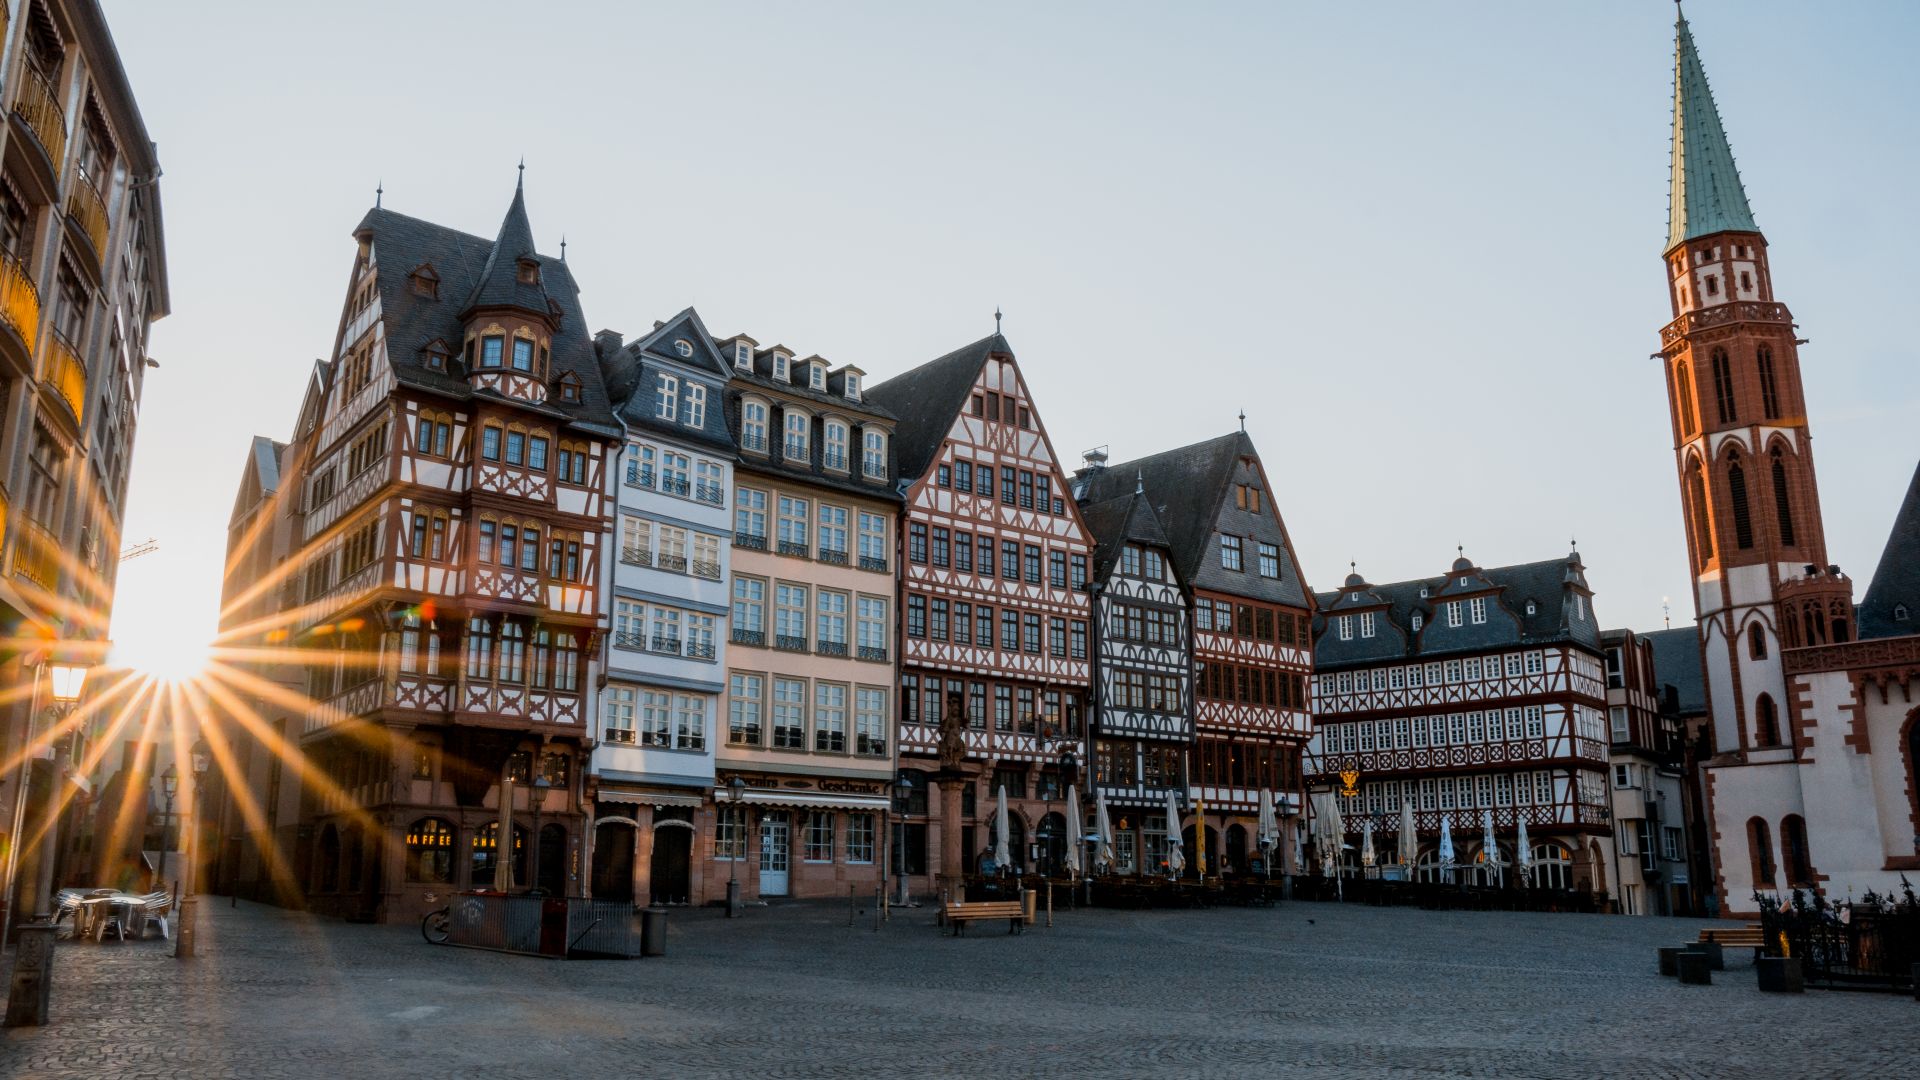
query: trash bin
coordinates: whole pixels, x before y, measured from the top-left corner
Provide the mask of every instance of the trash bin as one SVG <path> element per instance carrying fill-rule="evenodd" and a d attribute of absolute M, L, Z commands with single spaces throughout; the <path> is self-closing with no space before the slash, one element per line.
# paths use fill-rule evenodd
<path fill-rule="evenodd" d="M 667 912 L 665 908 L 650 907 L 640 911 L 641 925 L 641 956 L 664 956 L 667 930 Z"/>

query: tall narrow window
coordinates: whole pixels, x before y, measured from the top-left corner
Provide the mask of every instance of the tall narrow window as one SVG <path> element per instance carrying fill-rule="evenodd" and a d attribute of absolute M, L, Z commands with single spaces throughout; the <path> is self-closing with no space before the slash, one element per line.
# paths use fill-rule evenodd
<path fill-rule="evenodd" d="M 1768 419 L 1778 419 L 1779 409 L 1772 350 L 1768 345 L 1762 344 L 1757 347 L 1757 365 L 1760 378 L 1764 416 Z"/>
<path fill-rule="evenodd" d="M 1688 498 L 1691 504 L 1696 555 L 1699 566 L 1704 567 L 1714 554 L 1712 536 L 1709 526 L 1709 514 L 1702 467 L 1697 458 L 1690 462 L 1687 484 Z"/>
<path fill-rule="evenodd" d="M 1763 660 L 1768 658 L 1768 649 L 1765 631 L 1760 623 L 1756 622 L 1749 625 L 1749 641 L 1750 657 L 1755 660 Z"/>
<path fill-rule="evenodd" d="M 1715 348 L 1711 354 L 1712 373 L 1719 418 L 1724 424 L 1737 421 L 1737 414 L 1729 358 L 1724 349 Z"/>
<path fill-rule="evenodd" d="M 1777 709 L 1774 701 L 1769 694 L 1763 693 L 1756 699 L 1755 711 L 1756 745 L 1763 747 L 1780 746 L 1782 741 L 1779 726 Z"/>
<path fill-rule="evenodd" d="M 1739 549 L 1745 550 L 1753 548 L 1753 535 L 1747 488 L 1742 466 L 1736 461 L 1729 465 L 1727 473 L 1729 490 L 1732 506 L 1736 544 Z"/>
<path fill-rule="evenodd" d="M 1755 889 L 1775 889 L 1775 867 L 1770 830 L 1763 819 L 1756 817 L 1748 820 L 1749 850 Z"/>
<path fill-rule="evenodd" d="M 1777 447 L 1772 454 L 1771 475 L 1779 535 L 1781 544 L 1788 547 L 1797 546 L 1785 468 L 1781 452 Z"/>
<path fill-rule="evenodd" d="M 1690 374 L 1690 366 L 1682 360 L 1676 368 L 1675 383 L 1675 394 L 1679 404 L 1682 430 L 1682 435 L 1691 435 L 1696 429 L 1696 425 L 1693 404 L 1693 391 Z"/>

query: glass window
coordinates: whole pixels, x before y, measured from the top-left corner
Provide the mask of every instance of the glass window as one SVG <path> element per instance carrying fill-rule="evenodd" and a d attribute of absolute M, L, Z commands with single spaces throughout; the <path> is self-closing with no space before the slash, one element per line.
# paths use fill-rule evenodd
<path fill-rule="evenodd" d="M 828 811 L 815 810 L 808 812 L 803 853 L 803 860 L 809 862 L 831 862 L 834 854 L 834 815 Z M 819 370 L 818 365 L 814 365 L 815 371 Z"/>
<path fill-rule="evenodd" d="M 758 746 L 762 744 L 762 721 L 764 701 L 764 677 L 757 674 L 733 673 L 729 681 L 729 727 L 728 742 L 733 745 Z"/>
<path fill-rule="evenodd" d="M 775 678 L 774 684 L 773 723 L 773 747 L 785 749 L 804 749 L 806 722 L 806 686 L 805 681 Z"/>
<path fill-rule="evenodd" d="M 855 690 L 855 753 L 865 756 L 885 756 L 887 752 L 886 732 L 888 711 L 887 692 L 880 688 L 860 687 Z"/>
<path fill-rule="evenodd" d="M 853 864 L 869 864 L 874 861 L 876 844 L 875 816 L 870 813 L 853 813 L 848 815 L 846 850 L 846 862 Z"/>
<path fill-rule="evenodd" d="M 814 749 L 819 752 L 846 753 L 847 715 L 847 686 L 839 684 L 817 683 L 815 689 L 814 729 L 815 733 Z"/>
<path fill-rule="evenodd" d="M 1238 571 L 1243 570 L 1243 556 L 1241 538 L 1229 536 L 1222 536 L 1220 540 L 1221 564 L 1224 569 Z"/>

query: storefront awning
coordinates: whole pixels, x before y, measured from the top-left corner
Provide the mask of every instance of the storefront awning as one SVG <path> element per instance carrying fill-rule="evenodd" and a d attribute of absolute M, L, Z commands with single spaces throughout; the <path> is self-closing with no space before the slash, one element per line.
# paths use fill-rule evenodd
<path fill-rule="evenodd" d="M 602 787 L 597 795 L 598 801 L 631 805 L 690 807 L 696 808 L 705 804 L 704 796 L 692 793 L 675 793 L 613 789 Z"/>
<path fill-rule="evenodd" d="M 865 810 L 877 811 L 886 809 L 891 802 L 885 795 L 867 795 L 795 791 L 750 789 L 744 792 L 740 800 L 743 804 L 781 807 L 830 809 Z M 716 802 L 732 802 L 732 793 L 725 788 L 716 788 L 715 795 Z"/>

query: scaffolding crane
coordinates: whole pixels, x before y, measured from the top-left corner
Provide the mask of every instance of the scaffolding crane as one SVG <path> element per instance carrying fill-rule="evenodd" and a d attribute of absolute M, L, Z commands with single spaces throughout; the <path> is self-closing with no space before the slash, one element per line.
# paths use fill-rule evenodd
<path fill-rule="evenodd" d="M 120 554 L 119 562 L 124 563 L 156 551 L 160 546 L 158 540 L 151 537 L 125 548 Z"/>

